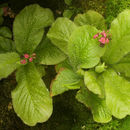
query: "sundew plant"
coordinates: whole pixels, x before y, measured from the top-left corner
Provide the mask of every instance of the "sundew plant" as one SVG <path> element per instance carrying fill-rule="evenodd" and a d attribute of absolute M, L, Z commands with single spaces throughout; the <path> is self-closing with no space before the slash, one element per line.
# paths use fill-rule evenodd
<path fill-rule="evenodd" d="M 126 115 L 130 115 L 130 53 L 130 10 L 125 10 L 119 14 L 117 18 L 112 21 L 110 29 L 106 30 L 105 20 L 101 15 L 94 11 L 89 11 L 83 14 L 79 14 L 75 17 L 74 22 L 66 18 L 58 18 L 52 25 L 47 35 L 52 42 L 57 47 L 69 57 L 66 60 L 56 66 L 57 76 L 52 82 L 50 87 L 51 89 L 51 97 L 55 96 L 69 90 L 77 89 L 76 99 L 87 107 L 90 108 L 93 115 L 94 120 L 97 122 L 106 123 L 110 121 L 113 116 L 120 119 L 124 118 Z"/>
<path fill-rule="evenodd" d="M 52 44 L 50 40 L 44 35 L 45 30 L 44 29 L 52 24 L 54 20 L 53 14 L 51 10 L 43 8 L 36 4 L 30 5 L 24 8 L 15 18 L 13 25 L 13 40 L 11 40 L 12 35 L 7 28 L 4 28 L 2 32 L 0 28 L 0 80 L 9 76 L 12 72 L 16 72 L 16 76 L 17 86 L 11 93 L 13 105 L 14 109 L 18 116 L 22 119 L 25 124 L 32 126 L 39 122 L 45 122 L 51 115 L 53 110 L 52 103 L 52 99 L 46 86 L 42 78 L 44 74 L 44 65 L 52 65 L 57 64 L 66 59 L 66 55 L 62 51 Z"/>

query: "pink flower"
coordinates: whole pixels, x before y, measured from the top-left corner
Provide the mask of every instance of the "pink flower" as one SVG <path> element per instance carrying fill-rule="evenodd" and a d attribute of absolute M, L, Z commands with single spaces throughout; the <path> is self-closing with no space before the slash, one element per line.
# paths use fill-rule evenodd
<path fill-rule="evenodd" d="M 93 38 L 96 39 L 96 37 L 101 44 L 99 45 L 102 47 L 104 47 L 104 46 L 107 42 L 108 44 L 110 39 L 111 41 L 110 34 L 108 34 L 109 30 L 108 31 L 104 32 L 106 31 L 102 31 L 101 33 L 97 33 L 96 36 L 95 34 Z"/>
<path fill-rule="evenodd" d="M 28 62 L 24 59 L 19 62 L 22 64 L 26 64 Z"/>
<path fill-rule="evenodd" d="M 32 62 L 33 60 L 32 56 L 30 59 L 29 57 L 29 62 Z"/>
<path fill-rule="evenodd" d="M 109 39 L 107 37 L 106 42 L 107 43 L 109 43 Z"/>
<path fill-rule="evenodd" d="M 100 42 L 103 44 L 105 44 L 106 41 L 104 37 L 101 37 L 99 41 Z"/>
<path fill-rule="evenodd" d="M 24 58 L 28 59 L 29 58 L 29 54 L 24 54 Z"/>
<path fill-rule="evenodd" d="M 97 33 L 96 36 L 95 34 L 93 38 L 96 39 L 99 35 Z"/>
<path fill-rule="evenodd" d="M 101 35 L 105 37 L 106 39 L 107 36 L 104 30 L 102 33 L 101 31 Z"/>

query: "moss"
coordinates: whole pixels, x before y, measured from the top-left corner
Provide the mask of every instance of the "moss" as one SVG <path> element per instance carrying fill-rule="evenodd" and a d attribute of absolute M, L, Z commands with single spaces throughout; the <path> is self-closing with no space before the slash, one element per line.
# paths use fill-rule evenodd
<path fill-rule="evenodd" d="M 98 12 L 103 15 L 104 15 L 105 9 L 105 1 L 107 0 L 81 0 L 82 6 L 85 10 L 93 10 Z"/>
<path fill-rule="evenodd" d="M 107 0 L 105 3 L 105 8 L 106 6 L 105 12 L 105 16 L 106 22 L 108 26 L 109 27 L 110 27 L 110 23 L 112 22 L 115 17 L 117 17 L 117 15 L 123 11 L 125 9 L 129 8 L 130 10 L 130 0 Z"/>

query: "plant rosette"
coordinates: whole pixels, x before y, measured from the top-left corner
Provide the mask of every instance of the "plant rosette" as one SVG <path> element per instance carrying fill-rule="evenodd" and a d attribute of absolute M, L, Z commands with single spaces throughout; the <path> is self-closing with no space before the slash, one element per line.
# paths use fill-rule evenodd
<path fill-rule="evenodd" d="M 12 91 L 11 95 L 12 97 L 13 107 L 18 116 L 20 117 L 25 124 L 32 126 L 36 125 L 36 123 L 44 122 L 48 120 L 52 113 L 53 109 L 52 103 L 52 99 L 48 90 L 43 80 L 42 81 L 42 77 L 45 73 L 44 66 L 42 65 L 52 65 L 57 64 L 65 60 L 66 59 L 66 55 L 60 51 L 60 49 L 53 45 L 49 39 L 44 36 L 44 28 L 49 26 L 53 23 L 54 19 L 52 11 L 49 9 L 43 8 L 36 4 L 34 4 L 26 7 L 16 16 L 14 22 L 13 27 L 13 31 L 14 41 L 10 40 L 5 40 L 4 38 L 5 43 L 0 40 L 0 79 L 6 78 L 7 77 L 13 72 L 16 70 L 16 75 L 17 87 Z M 12 44 L 13 42 L 14 48 L 13 46 L 9 46 L 11 42 Z M 7 32 L 5 36 L 9 36 L 9 32 L 8 34 Z M 1 33 L 2 32 L 0 28 L 0 35 Z M 1 47 L 5 47 L 4 49 Z"/>
<path fill-rule="evenodd" d="M 54 45 L 58 47 L 65 53 L 68 55 L 68 59 L 64 61 L 56 66 L 57 76 L 52 82 L 50 87 L 51 89 L 51 96 L 55 96 L 69 90 L 77 89 L 79 90 L 76 95 L 76 99 L 87 107 L 91 109 L 93 117 L 96 122 L 105 123 L 109 122 L 112 118 L 112 116 L 121 119 L 125 117 L 130 114 L 130 52 L 130 10 L 125 10 L 120 13 L 116 19 L 111 23 L 111 27 L 108 32 L 106 31 L 99 31 L 101 30 L 105 30 L 104 20 L 101 15 L 94 11 L 89 11 L 83 14 L 80 14 L 76 16 L 73 22 L 68 19 L 64 18 L 59 18 L 54 22 L 47 35 Z"/>

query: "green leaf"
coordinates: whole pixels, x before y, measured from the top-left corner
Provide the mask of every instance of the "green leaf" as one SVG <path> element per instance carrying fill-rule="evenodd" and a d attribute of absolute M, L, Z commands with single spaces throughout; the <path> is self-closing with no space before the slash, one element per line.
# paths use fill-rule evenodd
<path fill-rule="evenodd" d="M 107 69 L 106 71 L 101 74 L 98 74 L 98 76 L 92 71 L 88 71 L 86 76 L 85 83 L 85 84 L 90 91 L 87 90 L 87 92 L 85 92 L 85 89 L 81 89 L 79 93 L 78 94 L 77 99 L 81 102 L 85 104 L 86 106 L 91 108 L 94 118 L 95 121 L 100 122 L 106 122 L 107 116 L 106 118 L 102 118 L 102 115 L 104 113 L 106 114 L 108 112 L 104 112 L 105 110 L 104 109 L 110 110 L 109 111 L 109 117 L 113 115 L 114 116 L 117 118 L 121 119 L 125 117 L 126 115 L 130 115 L 130 93 L 129 95 L 130 89 L 130 82 L 125 79 L 117 74 L 113 69 Z M 94 93 L 100 94 L 99 91 L 100 86 L 102 88 L 105 96 L 105 98 L 100 98 L 99 95 L 95 95 Z M 103 112 L 102 114 L 100 112 Z M 87 78 L 87 82 L 86 80 Z"/>
<path fill-rule="evenodd" d="M 0 30 L 0 36 L 2 36 L 8 38 L 12 38 L 12 34 L 11 30 L 7 27 L 3 26 L 5 27 L 1 27 Z"/>
<path fill-rule="evenodd" d="M 119 62 L 113 65 L 112 64 L 112 68 L 114 68 L 116 72 L 122 73 L 120 74 L 126 77 L 130 77 L 130 54 L 129 54 L 125 56 L 119 61 Z"/>
<path fill-rule="evenodd" d="M 73 0 L 64 0 L 65 4 L 70 5 L 71 5 L 72 1 Z"/>
<path fill-rule="evenodd" d="M 107 67 L 106 65 L 105 67 L 105 63 L 100 64 L 102 63 L 98 64 L 95 68 L 95 70 L 97 73 L 101 73 L 105 71 Z"/>
<path fill-rule="evenodd" d="M 74 13 L 74 10 L 66 9 L 68 10 L 64 10 L 63 15 L 65 17 L 69 18 L 70 19 Z"/>
<path fill-rule="evenodd" d="M 114 64 L 118 62 L 126 55 L 130 52 L 130 10 L 126 10 L 124 11 L 118 15 L 118 17 L 112 22 L 110 32 L 112 40 L 111 41 L 107 47 L 105 54 L 103 58 L 104 61 L 108 64 Z"/>
<path fill-rule="evenodd" d="M 91 25 L 96 27 L 97 29 L 102 30 L 106 28 L 105 21 L 104 17 L 102 15 L 95 11 L 89 10 L 89 11 L 83 14 L 78 14 L 74 19 L 75 24 L 79 26 L 86 25 Z"/>
<path fill-rule="evenodd" d="M 54 80 L 52 82 L 50 88 L 51 86 L 51 96 L 55 96 L 69 90 L 78 89 L 80 88 L 80 85 L 81 77 L 72 71 L 72 70 L 61 68 L 61 69 Z"/>
<path fill-rule="evenodd" d="M 89 25 L 85 25 L 78 28 L 73 32 L 70 38 L 68 46 L 68 52 L 70 60 L 70 61 L 72 65 L 75 69 L 83 68 L 88 69 L 86 68 L 91 68 L 98 64 L 100 60 L 100 57 L 104 54 L 105 50 L 105 46 L 104 48 L 100 47 L 100 42 L 99 44 L 98 40 L 94 39 L 93 38 L 94 35 L 99 32 L 96 28 Z"/>
<path fill-rule="evenodd" d="M 97 94 L 101 97 L 104 97 L 104 89 L 103 91 L 104 87 L 103 89 L 104 85 L 104 83 L 102 79 L 102 76 L 101 75 L 97 73 L 92 70 L 88 71 L 86 71 L 84 77 L 84 82 L 86 86 L 89 90 L 95 94 Z"/>
<path fill-rule="evenodd" d="M 50 116 L 52 113 L 52 100 L 49 94 L 49 91 L 48 91 L 35 66 L 33 63 L 30 63 L 25 66 L 22 66 L 18 71 L 16 74 L 16 78 L 18 83 L 18 86 L 12 91 L 12 95 L 13 105 L 14 109 L 18 116 L 22 119 L 25 124 L 32 126 L 36 125 L 36 123 L 41 122 L 39 123 L 47 121 Z"/>
<path fill-rule="evenodd" d="M 57 64 L 61 62 L 66 59 L 66 55 L 59 49 L 51 43 L 51 42 L 48 38 L 44 38 L 40 44 L 39 45 L 35 52 L 36 52 L 37 56 L 37 60 L 40 64 L 51 65 Z"/>
<path fill-rule="evenodd" d="M 46 75 L 45 67 L 42 65 L 36 64 L 37 71 L 38 71 L 41 77 L 41 78 Z"/>
<path fill-rule="evenodd" d="M 130 93 L 129 95 L 130 89 L 130 82 L 129 82 L 122 77 L 119 76 L 115 71 L 111 69 L 106 69 L 108 70 L 103 73 L 104 81 L 104 86 L 106 98 L 106 103 L 113 116 L 115 116 L 115 117 L 120 119 L 125 117 L 126 115 L 130 115 Z"/>
<path fill-rule="evenodd" d="M 44 28 L 52 24 L 53 20 L 54 20 L 53 15 L 50 9 L 45 9 L 36 4 L 34 4 L 29 6 L 28 6 L 23 9 L 16 17 L 14 23 L 13 30 L 14 34 L 14 38 L 16 46 L 17 51 L 23 54 L 24 53 L 32 53 L 37 46 L 40 42 L 42 39 L 44 31 Z"/>
<path fill-rule="evenodd" d="M 67 59 L 60 63 L 55 66 L 55 69 L 57 73 L 59 72 L 61 68 L 66 68 L 72 70 L 73 70 L 73 68 L 70 63 L 68 57 Z"/>
<path fill-rule="evenodd" d="M 52 26 L 49 30 L 49 31 L 47 35 L 55 46 L 56 46 L 60 49 L 66 54 L 67 54 L 68 43 L 70 36 L 75 29 L 76 29 L 76 25 L 70 20 L 66 18 L 58 18 L 52 25 Z"/>
<path fill-rule="evenodd" d="M 4 15 L 3 14 L 3 8 L 0 7 L 0 16 Z"/>
<path fill-rule="evenodd" d="M 129 130 L 130 128 L 130 116 L 127 116 L 123 121 L 122 119 L 120 125 L 119 130 Z"/>
<path fill-rule="evenodd" d="M 96 95 L 89 91 L 84 87 L 82 87 L 80 91 L 77 92 L 76 98 L 79 102 L 83 103 L 86 107 L 89 107 L 92 111 L 93 117 L 96 122 L 105 123 L 109 122 L 112 118 L 111 115 L 111 113 L 107 107 L 106 104 L 105 100 L 100 98 Z"/>
<path fill-rule="evenodd" d="M 11 51 L 14 49 L 14 42 L 11 40 L 7 38 L 0 36 L 0 53 L 3 53 Z"/>
<path fill-rule="evenodd" d="M 0 16 L 0 25 L 2 25 L 4 20 L 2 16 Z"/>
<path fill-rule="evenodd" d="M 0 54 L 0 80 L 3 78 L 5 78 L 9 75 L 16 69 L 19 67 L 18 61 L 19 62 L 20 62 L 20 58 L 18 54 L 14 52 L 10 53 Z"/>

